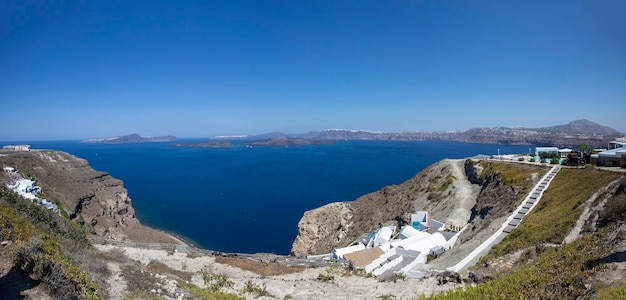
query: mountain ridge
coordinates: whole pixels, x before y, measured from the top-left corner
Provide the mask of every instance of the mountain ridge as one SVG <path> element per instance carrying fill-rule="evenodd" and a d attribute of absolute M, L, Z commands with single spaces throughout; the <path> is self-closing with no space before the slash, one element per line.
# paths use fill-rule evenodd
<path fill-rule="evenodd" d="M 434 140 L 489 144 L 549 146 L 566 147 L 575 147 L 582 143 L 592 147 L 605 147 L 608 142 L 625 134 L 612 128 L 584 119 L 579 119 L 566 124 L 547 127 L 534 128 L 520 127 L 476 127 L 461 131 L 416 131 L 392 132 L 339 129 L 330 129 L 322 131 L 315 131 L 299 134 L 292 134 L 275 132 L 252 136 L 239 137 L 238 140 L 257 140 L 277 137 L 298 138 L 320 140 L 386 140 L 395 141 Z"/>

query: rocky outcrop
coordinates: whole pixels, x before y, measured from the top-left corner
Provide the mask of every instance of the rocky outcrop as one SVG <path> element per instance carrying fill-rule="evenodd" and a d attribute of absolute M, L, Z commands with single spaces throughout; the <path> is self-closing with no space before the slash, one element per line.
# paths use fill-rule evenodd
<path fill-rule="evenodd" d="M 350 204 L 343 202 L 337 202 L 325 205 L 316 209 L 305 212 L 303 217 L 298 224 L 299 233 L 293 244 L 292 249 L 293 254 L 300 256 L 316 253 L 321 253 L 331 249 L 336 242 L 344 239 L 347 232 L 353 224 Z"/>
<path fill-rule="evenodd" d="M 378 191 L 360 197 L 354 201 L 333 203 L 306 212 L 298 224 L 298 235 L 292 246 L 292 254 L 300 256 L 330 252 L 333 248 L 349 245 L 360 235 L 376 229 L 383 224 L 403 225 L 410 221 L 410 214 L 418 210 L 429 210 L 433 217 L 451 224 L 465 225 L 470 217 L 470 209 L 474 206 L 475 196 L 478 191 L 478 187 L 472 187 L 463 175 L 462 166 L 463 160 L 444 160 L 429 167 L 404 183 L 398 185 L 388 186 Z"/>
<path fill-rule="evenodd" d="M 512 211 L 519 202 L 520 194 L 526 192 L 526 187 L 534 184 L 542 171 L 541 167 L 518 164 L 512 165 L 519 177 L 519 183 L 506 178 L 506 174 L 491 167 L 485 168 L 478 164 L 463 160 L 450 160 L 446 159 L 429 166 L 414 177 L 401 184 L 386 187 L 378 191 L 360 197 L 354 201 L 332 203 L 306 212 L 298 224 L 298 234 L 292 246 L 292 254 L 299 256 L 327 253 L 334 248 L 350 245 L 362 234 L 375 230 L 383 224 L 404 225 L 410 221 L 410 214 L 422 210 L 429 211 L 432 217 L 449 225 L 461 227 L 469 224 L 468 237 L 489 225 L 492 220 Z"/>
<path fill-rule="evenodd" d="M 0 164 L 14 167 L 21 173 L 26 176 L 32 177 L 43 190 L 43 197 L 60 204 L 61 208 L 67 213 L 72 220 L 82 225 L 93 233 L 101 237 L 117 240 L 124 240 L 142 242 L 176 242 L 167 234 L 141 225 L 135 214 L 134 208 L 122 181 L 111 177 L 108 173 L 96 171 L 90 167 L 87 161 L 76 157 L 64 152 L 48 150 L 25 152 L 12 152 L 0 157 Z"/>

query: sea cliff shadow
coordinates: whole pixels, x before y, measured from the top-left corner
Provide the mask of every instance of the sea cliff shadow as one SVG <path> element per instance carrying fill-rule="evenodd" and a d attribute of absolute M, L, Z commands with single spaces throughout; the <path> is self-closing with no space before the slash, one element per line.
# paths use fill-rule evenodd
<path fill-rule="evenodd" d="M 586 262 L 586 266 L 588 269 L 592 268 L 601 264 L 613 263 L 618 262 L 626 262 L 626 251 L 619 251 L 598 259 L 590 260 Z"/>
<path fill-rule="evenodd" d="M 39 281 L 34 280 L 25 274 L 19 269 L 17 267 L 13 266 L 8 273 L 4 276 L 0 278 L 0 299 L 5 299 L 9 300 L 16 299 L 23 299 L 19 292 L 26 290 L 31 289 L 39 285 Z"/>

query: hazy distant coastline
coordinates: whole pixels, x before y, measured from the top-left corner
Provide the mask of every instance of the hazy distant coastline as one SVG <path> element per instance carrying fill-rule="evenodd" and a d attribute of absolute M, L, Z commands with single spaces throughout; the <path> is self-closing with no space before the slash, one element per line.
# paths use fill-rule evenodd
<path fill-rule="evenodd" d="M 325 140 L 307 139 L 297 138 L 279 137 L 270 138 L 270 139 L 250 141 L 241 143 L 242 145 L 249 146 L 294 146 L 313 145 L 330 144 L 334 144 L 337 142 L 334 140 Z"/>
<path fill-rule="evenodd" d="M 232 143 L 228 140 L 215 140 L 213 141 L 195 142 L 191 142 L 181 143 L 171 144 L 171 146 L 178 147 L 186 147 L 207 148 L 231 148 L 233 147 Z"/>
<path fill-rule="evenodd" d="M 126 144 L 148 142 L 170 142 L 178 140 L 178 138 L 174 136 L 163 136 L 145 137 L 138 134 L 129 134 L 131 135 L 116 136 L 112 137 L 98 138 L 82 140 L 81 142 L 86 143 L 112 144 Z"/>
<path fill-rule="evenodd" d="M 340 129 L 331 129 L 298 134 L 275 132 L 257 135 L 235 136 L 217 136 L 208 141 L 171 144 L 178 147 L 229 148 L 233 147 L 232 141 L 239 141 L 235 144 L 250 146 L 295 146 L 325 144 L 331 144 L 339 140 L 422 141 L 451 141 L 471 143 L 506 145 L 523 145 L 569 147 L 577 147 L 581 142 L 591 147 L 604 147 L 612 140 L 618 137 L 623 137 L 624 134 L 614 129 L 588 120 L 583 119 L 572 121 L 567 124 L 538 128 L 510 127 L 489 127 L 473 128 L 461 131 L 417 131 L 391 132 L 356 130 Z M 170 142 L 178 140 L 176 136 L 166 136 L 144 137 L 136 134 L 83 140 L 83 143 L 118 144 L 124 144 L 148 142 Z"/>
<path fill-rule="evenodd" d="M 583 119 L 572 121 L 567 124 L 538 128 L 510 127 L 489 127 L 473 128 L 461 131 L 418 131 L 390 132 L 338 129 L 331 129 L 300 134 L 290 134 L 279 132 L 268 133 L 254 136 L 228 137 L 215 137 L 215 139 L 242 140 L 267 140 L 279 137 L 284 138 L 312 140 L 377 140 L 400 141 L 413 141 L 417 140 L 428 141 L 452 141 L 472 143 L 506 145 L 527 145 L 542 146 L 575 147 L 582 143 L 592 147 L 606 147 L 608 142 L 618 137 L 623 137 L 624 134 L 614 129 L 588 120 Z"/>

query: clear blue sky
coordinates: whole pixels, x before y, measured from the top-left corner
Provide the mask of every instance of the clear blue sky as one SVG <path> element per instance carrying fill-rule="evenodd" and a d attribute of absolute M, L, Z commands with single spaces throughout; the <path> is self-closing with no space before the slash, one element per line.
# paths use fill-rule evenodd
<path fill-rule="evenodd" d="M 539 127 L 557 125 L 583 118 L 626 132 L 626 1 L 339 1 L 0 1 L 0 101 L 2 116 L 0 140 L 34 140 L 77 139 L 137 133 L 144 135 L 175 135 L 181 137 L 251 134 L 278 131 L 297 133 L 334 128 L 374 130 L 378 131 L 459 130 L 487 126 L 512 126 Z"/>

